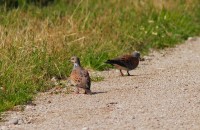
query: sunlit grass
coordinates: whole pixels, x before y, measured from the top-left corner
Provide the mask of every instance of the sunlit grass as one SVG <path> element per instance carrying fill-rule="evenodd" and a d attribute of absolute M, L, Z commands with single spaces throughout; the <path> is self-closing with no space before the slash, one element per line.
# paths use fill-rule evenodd
<path fill-rule="evenodd" d="M 61 2 L 41 8 L 31 5 L 27 5 L 26 8 L 22 8 L 7 10 L 1 6 L 0 19 L 0 106 L 0 112 L 8 109 L 17 104 L 22 104 L 31 99 L 39 91 L 44 91 L 52 86 L 46 85 L 46 81 L 54 76 L 59 77 L 67 77 L 72 69 L 72 65 L 68 60 L 74 55 L 80 57 L 82 65 L 89 69 L 103 70 L 108 67 L 104 62 L 109 58 L 115 57 L 120 54 L 129 53 L 135 50 L 143 52 L 141 54 L 148 53 L 149 48 L 161 49 L 167 47 L 171 47 L 185 40 L 189 37 L 200 34 L 200 4 L 198 0 L 173 1 L 143 0 L 134 1 L 112 0 L 109 1 L 105 0 L 101 1 L 93 0 L 77 0 L 68 2 L 61 0 Z M 93 81 L 99 81 L 104 79 L 93 78 Z"/>

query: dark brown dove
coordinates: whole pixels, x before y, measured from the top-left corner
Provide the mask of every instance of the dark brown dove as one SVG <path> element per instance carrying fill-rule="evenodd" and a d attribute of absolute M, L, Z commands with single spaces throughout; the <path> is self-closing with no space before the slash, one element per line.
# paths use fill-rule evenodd
<path fill-rule="evenodd" d="M 133 52 L 133 54 L 131 55 L 124 55 L 120 57 L 109 60 L 108 60 L 104 63 L 107 63 L 113 65 L 118 69 L 120 70 L 121 76 L 124 76 L 124 73 L 123 75 L 122 70 L 126 70 L 129 77 L 130 75 L 129 71 L 134 69 L 138 66 L 140 58 L 140 53 L 138 52 Z"/>
<path fill-rule="evenodd" d="M 91 81 L 88 71 L 81 67 L 79 58 L 75 56 L 73 56 L 72 58 L 71 56 L 71 61 L 74 65 L 73 69 L 70 76 L 71 83 L 75 86 L 76 86 L 76 92 L 74 92 L 78 94 L 79 92 L 79 88 L 81 88 L 85 90 L 84 94 L 91 94 L 90 85 L 91 87 Z"/>

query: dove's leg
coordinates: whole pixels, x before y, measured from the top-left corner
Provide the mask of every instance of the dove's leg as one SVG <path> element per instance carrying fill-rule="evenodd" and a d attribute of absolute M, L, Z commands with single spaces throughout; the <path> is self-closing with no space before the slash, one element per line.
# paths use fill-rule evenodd
<path fill-rule="evenodd" d="M 75 94 L 79 94 L 79 87 L 75 87 Z"/>
<path fill-rule="evenodd" d="M 127 71 L 128 76 L 130 76 L 130 74 L 128 70 Z"/>
<path fill-rule="evenodd" d="M 121 68 L 120 70 L 121 76 L 124 76 L 124 73 L 123 75 Z"/>
<path fill-rule="evenodd" d="M 91 90 L 87 89 L 86 88 L 84 94 L 92 94 Z"/>

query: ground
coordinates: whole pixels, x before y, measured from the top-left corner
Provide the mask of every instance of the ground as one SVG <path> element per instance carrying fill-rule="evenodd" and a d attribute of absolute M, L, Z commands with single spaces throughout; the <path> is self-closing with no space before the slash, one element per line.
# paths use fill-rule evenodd
<path fill-rule="evenodd" d="M 200 130 L 200 38 L 191 38 L 183 44 L 179 45 L 174 48 L 170 48 L 160 51 L 152 51 L 149 56 L 144 57 L 146 61 L 141 61 L 137 69 L 130 72 L 133 76 L 127 76 L 121 77 L 119 72 L 113 70 L 98 72 L 98 73 L 106 78 L 100 82 L 93 82 L 92 87 L 93 95 L 75 94 L 66 94 L 64 93 L 52 94 L 48 92 L 38 94 L 33 103 L 26 106 L 23 111 L 9 111 L 5 113 L 5 122 L 0 123 L 1 127 L 0 128 L 4 130 L 8 129 L 15 130 L 53 130 L 57 129 L 62 130 L 71 130 L 75 129 L 80 130 L 102 130 L 104 129 L 109 130 L 116 129 L 135 130 L 167 129 L 182 130 L 180 129 Z M 17 119 L 17 125 L 12 124 L 12 119 Z"/>

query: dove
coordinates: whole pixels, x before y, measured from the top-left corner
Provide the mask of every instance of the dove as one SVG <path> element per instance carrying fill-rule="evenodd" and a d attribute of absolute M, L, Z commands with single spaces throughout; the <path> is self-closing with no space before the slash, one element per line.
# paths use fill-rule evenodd
<path fill-rule="evenodd" d="M 129 71 L 135 69 L 139 64 L 140 57 L 140 53 L 138 52 L 133 52 L 132 55 L 124 55 L 117 58 L 111 59 L 112 60 L 108 60 L 104 63 L 107 63 L 113 65 L 118 69 L 120 70 L 121 76 L 124 76 L 124 73 L 123 75 L 122 70 L 126 70 L 129 77 L 130 75 Z"/>
<path fill-rule="evenodd" d="M 91 81 L 88 71 L 81 67 L 80 61 L 78 57 L 74 56 L 72 58 L 71 56 L 71 61 L 73 64 L 74 65 L 71 73 L 70 76 L 71 83 L 76 87 L 76 89 L 75 93 L 78 94 L 79 92 L 79 88 L 81 88 L 85 90 L 84 94 L 92 94 L 90 89 L 91 85 Z"/>

